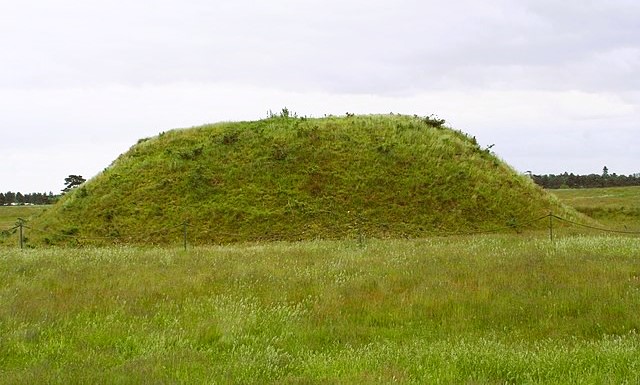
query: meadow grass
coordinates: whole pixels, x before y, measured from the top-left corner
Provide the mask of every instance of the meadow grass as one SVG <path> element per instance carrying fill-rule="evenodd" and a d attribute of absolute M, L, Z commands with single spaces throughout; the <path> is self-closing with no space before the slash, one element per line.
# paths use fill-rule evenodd
<path fill-rule="evenodd" d="M 628 187 L 599 188 L 579 189 L 570 189 L 548 190 L 558 197 L 562 202 L 591 217 L 606 225 L 628 230 L 640 231 L 640 186 L 632 186 Z"/>
<path fill-rule="evenodd" d="M 563 237 L 554 242 L 530 235 L 497 235 L 409 240 L 318 241 L 172 249 L 121 247 L 72 249 L 0 250 L 0 383 L 60 384 L 87 383 L 408 383 L 573 383 L 637 383 L 640 371 L 640 239 L 628 237 Z"/>
<path fill-rule="evenodd" d="M 9 229 L 15 226 L 19 218 L 27 220 L 41 213 L 48 206 L 0 206 L 0 231 Z"/>

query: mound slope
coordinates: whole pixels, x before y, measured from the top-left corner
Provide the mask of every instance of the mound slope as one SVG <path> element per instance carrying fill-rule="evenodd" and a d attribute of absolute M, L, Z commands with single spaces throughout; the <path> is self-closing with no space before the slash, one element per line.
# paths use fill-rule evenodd
<path fill-rule="evenodd" d="M 54 244 L 81 237 L 87 242 L 175 243 L 180 239 L 185 221 L 188 225 L 188 236 L 191 243 L 355 237 L 361 234 L 370 237 L 418 237 L 436 233 L 482 230 L 509 225 L 517 226 L 554 210 L 560 214 L 567 210 L 554 198 L 535 185 L 528 177 L 520 175 L 490 152 L 479 147 L 473 138 L 426 118 L 393 115 L 333 117 L 316 119 L 281 116 L 252 122 L 221 123 L 171 131 L 140 141 L 97 176 L 68 194 L 32 224 L 43 232 L 40 239 Z"/>

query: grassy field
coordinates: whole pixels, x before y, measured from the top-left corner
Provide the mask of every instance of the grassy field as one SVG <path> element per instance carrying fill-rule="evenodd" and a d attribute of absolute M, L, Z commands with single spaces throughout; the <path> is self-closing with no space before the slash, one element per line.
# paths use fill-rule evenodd
<path fill-rule="evenodd" d="M 294 384 L 325 383 L 547 383 L 637 383 L 640 372 L 640 238 L 566 237 L 552 244 L 547 239 L 508 235 L 418 240 L 408 240 L 278 243 L 196 248 L 187 250 L 148 248 L 1 250 L 0 268 L 0 383 L 59 384 L 82 383 L 285 383 Z"/>
<path fill-rule="evenodd" d="M 0 384 L 173 383 L 337 384 L 342 383 L 463 384 L 548 383 L 599 384 L 638 383 L 640 367 L 640 236 L 580 235 L 572 228 L 556 228 L 555 242 L 550 242 L 544 232 L 406 240 L 363 240 L 254 243 L 181 249 L 145 247 L 0 249 Z M 638 207 L 637 188 L 554 191 L 561 199 L 612 227 L 633 226 L 633 209 Z M 16 217 L 29 217 L 42 207 L 0 207 L 0 222 L 12 227 Z"/>
<path fill-rule="evenodd" d="M 618 228 L 640 231 L 640 186 L 632 187 L 602 188 L 580 189 L 571 189 L 549 190 L 555 195 L 564 203 L 593 218 L 604 224 Z"/>
<path fill-rule="evenodd" d="M 17 234 L 17 230 L 12 230 L 17 224 L 20 218 L 28 222 L 31 219 L 43 211 L 47 206 L 0 206 L 0 247 L 7 246 L 17 246 L 19 243 L 19 239 Z"/>
<path fill-rule="evenodd" d="M 43 211 L 46 206 L 0 206 L 0 231 L 13 227 L 16 225 L 18 218 L 28 219 L 38 214 Z"/>

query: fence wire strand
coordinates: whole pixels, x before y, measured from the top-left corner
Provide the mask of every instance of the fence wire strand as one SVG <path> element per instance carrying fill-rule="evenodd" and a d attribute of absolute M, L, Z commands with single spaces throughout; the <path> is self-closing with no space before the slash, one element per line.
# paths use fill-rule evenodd
<path fill-rule="evenodd" d="M 16 226 L 4 230 L 0 230 L 0 233 L 7 232 L 7 233 L 17 229 L 21 226 L 17 225 Z"/>
<path fill-rule="evenodd" d="M 24 228 L 37 232 L 48 235 L 70 239 L 74 239 L 78 241 L 101 241 L 105 240 L 120 241 L 125 241 L 127 240 L 132 241 L 138 239 L 144 239 L 149 240 L 151 236 L 176 228 L 180 227 L 183 225 L 167 226 L 163 227 L 163 228 L 146 233 L 140 233 L 132 235 L 120 236 L 122 235 L 112 236 L 82 236 L 70 234 L 57 233 L 32 227 L 33 226 L 23 225 Z M 16 226 L 14 229 L 18 228 L 20 226 Z"/>
<path fill-rule="evenodd" d="M 566 219 L 553 214 L 550 214 L 553 218 L 578 226 L 595 230 L 612 233 L 629 234 L 636 235 L 640 235 L 640 231 L 630 231 L 620 230 L 608 229 L 584 224 Z"/>
<path fill-rule="evenodd" d="M 103 241 L 107 240 L 115 242 L 134 242 L 153 243 L 158 241 L 151 238 L 161 233 L 167 235 L 174 233 L 178 233 L 177 229 L 184 230 L 185 245 L 187 238 L 199 240 L 213 238 L 220 237 L 242 237 L 243 234 L 220 231 L 208 226 L 193 225 L 187 222 L 179 224 L 166 226 L 149 232 L 123 235 L 103 236 L 86 236 L 69 234 L 36 228 L 22 223 L 5 230 L 0 230 L 0 233 L 8 234 L 22 227 L 32 231 L 60 238 L 73 239 L 79 242 L 84 241 Z M 555 219 L 572 225 L 603 232 L 633 235 L 640 235 L 640 231 L 618 230 L 595 226 L 581 223 L 550 213 L 543 216 L 523 222 L 516 222 L 512 224 L 485 229 L 458 231 L 438 231 L 428 234 L 432 236 L 444 236 L 492 234 L 499 232 L 525 229 L 525 227 L 545 219 Z M 367 235 L 357 228 L 341 229 L 339 232 L 342 237 L 355 236 L 362 237 Z M 258 236 L 258 240 L 273 240 L 291 238 L 280 234 L 265 234 L 263 238 Z M 187 229 L 192 230 L 187 234 Z"/>
<path fill-rule="evenodd" d="M 81 237 L 76 235 L 70 234 L 58 233 L 54 233 L 50 231 L 40 229 L 25 225 L 23 227 L 32 231 L 38 232 L 46 235 L 50 235 L 64 238 L 80 240 L 104 240 L 115 239 L 115 237 L 102 237 L 98 236 L 88 237 Z"/>
<path fill-rule="evenodd" d="M 520 223 L 515 223 L 511 225 L 496 227 L 489 229 L 476 230 L 464 231 L 451 231 L 436 233 L 438 235 L 471 235 L 490 234 L 495 233 L 500 231 L 517 230 L 523 227 L 534 223 L 549 217 L 549 214 L 548 214 L 541 217 Z"/>

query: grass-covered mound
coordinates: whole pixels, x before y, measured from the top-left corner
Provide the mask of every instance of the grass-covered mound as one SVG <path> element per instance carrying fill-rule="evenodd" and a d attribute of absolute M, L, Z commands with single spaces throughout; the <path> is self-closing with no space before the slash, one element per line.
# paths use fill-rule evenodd
<path fill-rule="evenodd" d="M 565 213 L 560 203 L 485 149 L 480 148 L 474 138 L 446 127 L 434 119 L 405 116 L 358 116 L 315 118 L 298 118 L 285 115 L 252 122 L 221 123 L 171 131 L 140 141 L 99 175 L 65 196 L 31 226 L 43 231 L 30 235 L 56 244 L 72 237 L 109 241 L 145 243 L 174 243 L 181 238 L 183 222 L 189 222 L 188 238 L 193 243 L 265 240 L 291 240 L 321 238 L 372 237 L 418 237 L 436 233 L 483 230 L 507 226 L 517 227 L 550 211 Z"/>

